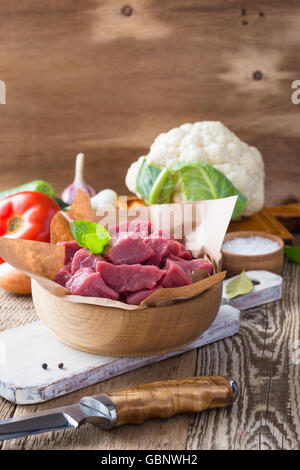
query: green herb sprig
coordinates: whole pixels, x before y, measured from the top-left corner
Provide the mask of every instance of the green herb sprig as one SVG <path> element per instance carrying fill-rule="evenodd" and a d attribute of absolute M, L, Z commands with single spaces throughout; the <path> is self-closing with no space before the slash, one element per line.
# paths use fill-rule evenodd
<path fill-rule="evenodd" d="M 94 254 L 98 254 L 102 253 L 105 247 L 111 239 L 109 232 L 106 228 L 93 222 L 84 220 L 78 220 L 74 221 L 71 221 L 70 228 L 71 228 L 71 232 L 74 238 L 80 246 L 88 248 L 90 252 Z"/>
<path fill-rule="evenodd" d="M 235 297 L 246 294 L 250 293 L 253 289 L 253 284 L 251 280 L 249 278 L 244 271 L 241 274 L 236 277 L 226 285 L 226 294 L 229 299 L 235 298 Z"/>
<path fill-rule="evenodd" d="M 292 246 L 287 246 L 287 244 L 284 248 L 284 252 L 287 257 L 294 262 L 298 264 L 300 264 L 300 247 Z"/>

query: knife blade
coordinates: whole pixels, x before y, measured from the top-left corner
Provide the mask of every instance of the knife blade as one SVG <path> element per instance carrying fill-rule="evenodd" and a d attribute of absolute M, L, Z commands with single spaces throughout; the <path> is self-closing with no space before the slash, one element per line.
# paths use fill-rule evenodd
<path fill-rule="evenodd" d="M 222 376 L 214 376 L 208 377 L 202 376 L 147 384 L 123 389 L 90 397 L 83 397 L 78 404 L 58 408 L 35 413 L 25 416 L 0 421 L 0 440 L 4 440 L 57 430 L 72 428 L 77 428 L 86 422 L 106 430 L 126 424 L 139 424 L 149 419 L 156 418 L 169 418 L 177 414 L 185 412 L 199 412 L 205 409 L 224 407 L 232 403 L 237 395 L 237 385 L 235 381 Z"/>

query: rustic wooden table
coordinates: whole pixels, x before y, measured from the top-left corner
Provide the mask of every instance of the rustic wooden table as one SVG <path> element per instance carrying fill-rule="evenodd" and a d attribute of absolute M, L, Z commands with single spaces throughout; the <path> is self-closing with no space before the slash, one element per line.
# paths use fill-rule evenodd
<path fill-rule="evenodd" d="M 69 430 L 17 439 L 0 444 L 1 449 L 179 449 L 300 449 L 300 399 L 299 376 L 300 350 L 299 334 L 300 330 L 299 302 L 300 284 L 300 267 L 286 260 L 283 273 L 284 279 L 283 300 L 243 312 L 240 331 L 235 336 L 150 366 L 137 370 L 42 404 L 29 406 L 16 406 L 5 400 L 0 400 L 0 418 L 2 419 L 77 402 L 81 396 L 153 381 L 199 375 L 213 375 L 224 374 L 235 378 L 239 386 L 239 398 L 230 408 L 206 411 L 196 415 L 183 415 L 167 420 L 154 420 L 143 425 L 125 426 L 117 430 L 106 432 L 86 425 L 78 430 Z M 0 329 L 10 328 L 34 320 L 36 315 L 30 298 L 13 296 L 1 290 L 0 295 Z"/>

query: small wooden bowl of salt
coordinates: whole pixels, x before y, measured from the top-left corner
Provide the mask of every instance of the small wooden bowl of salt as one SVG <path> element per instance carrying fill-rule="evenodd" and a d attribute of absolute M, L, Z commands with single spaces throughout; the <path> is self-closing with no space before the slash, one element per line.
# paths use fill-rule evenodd
<path fill-rule="evenodd" d="M 265 270 L 277 273 L 281 271 L 283 265 L 284 255 L 284 244 L 281 238 L 275 235 L 261 231 L 242 231 L 238 232 L 230 232 L 225 236 L 222 248 L 222 268 L 227 271 L 227 277 L 231 277 L 241 273 L 242 271 L 257 270 Z"/>

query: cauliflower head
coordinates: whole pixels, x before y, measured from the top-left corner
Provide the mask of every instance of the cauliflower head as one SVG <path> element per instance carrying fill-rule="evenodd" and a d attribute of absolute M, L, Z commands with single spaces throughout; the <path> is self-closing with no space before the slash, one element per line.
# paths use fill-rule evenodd
<path fill-rule="evenodd" d="M 204 121 L 191 124 L 185 124 L 157 136 L 150 148 L 148 155 L 141 157 L 129 167 L 126 177 L 126 185 L 131 192 L 138 194 L 136 190 L 136 181 L 139 169 L 145 156 L 148 164 L 161 168 L 172 168 L 176 162 L 202 161 L 214 167 L 223 173 L 248 200 L 243 215 L 249 216 L 260 210 L 264 204 L 264 163 L 261 154 L 258 149 L 242 141 L 221 122 L 209 121 Z M 176 186 L 173 196 L 173 202 L 186 202 L 180 183 Z"/>

